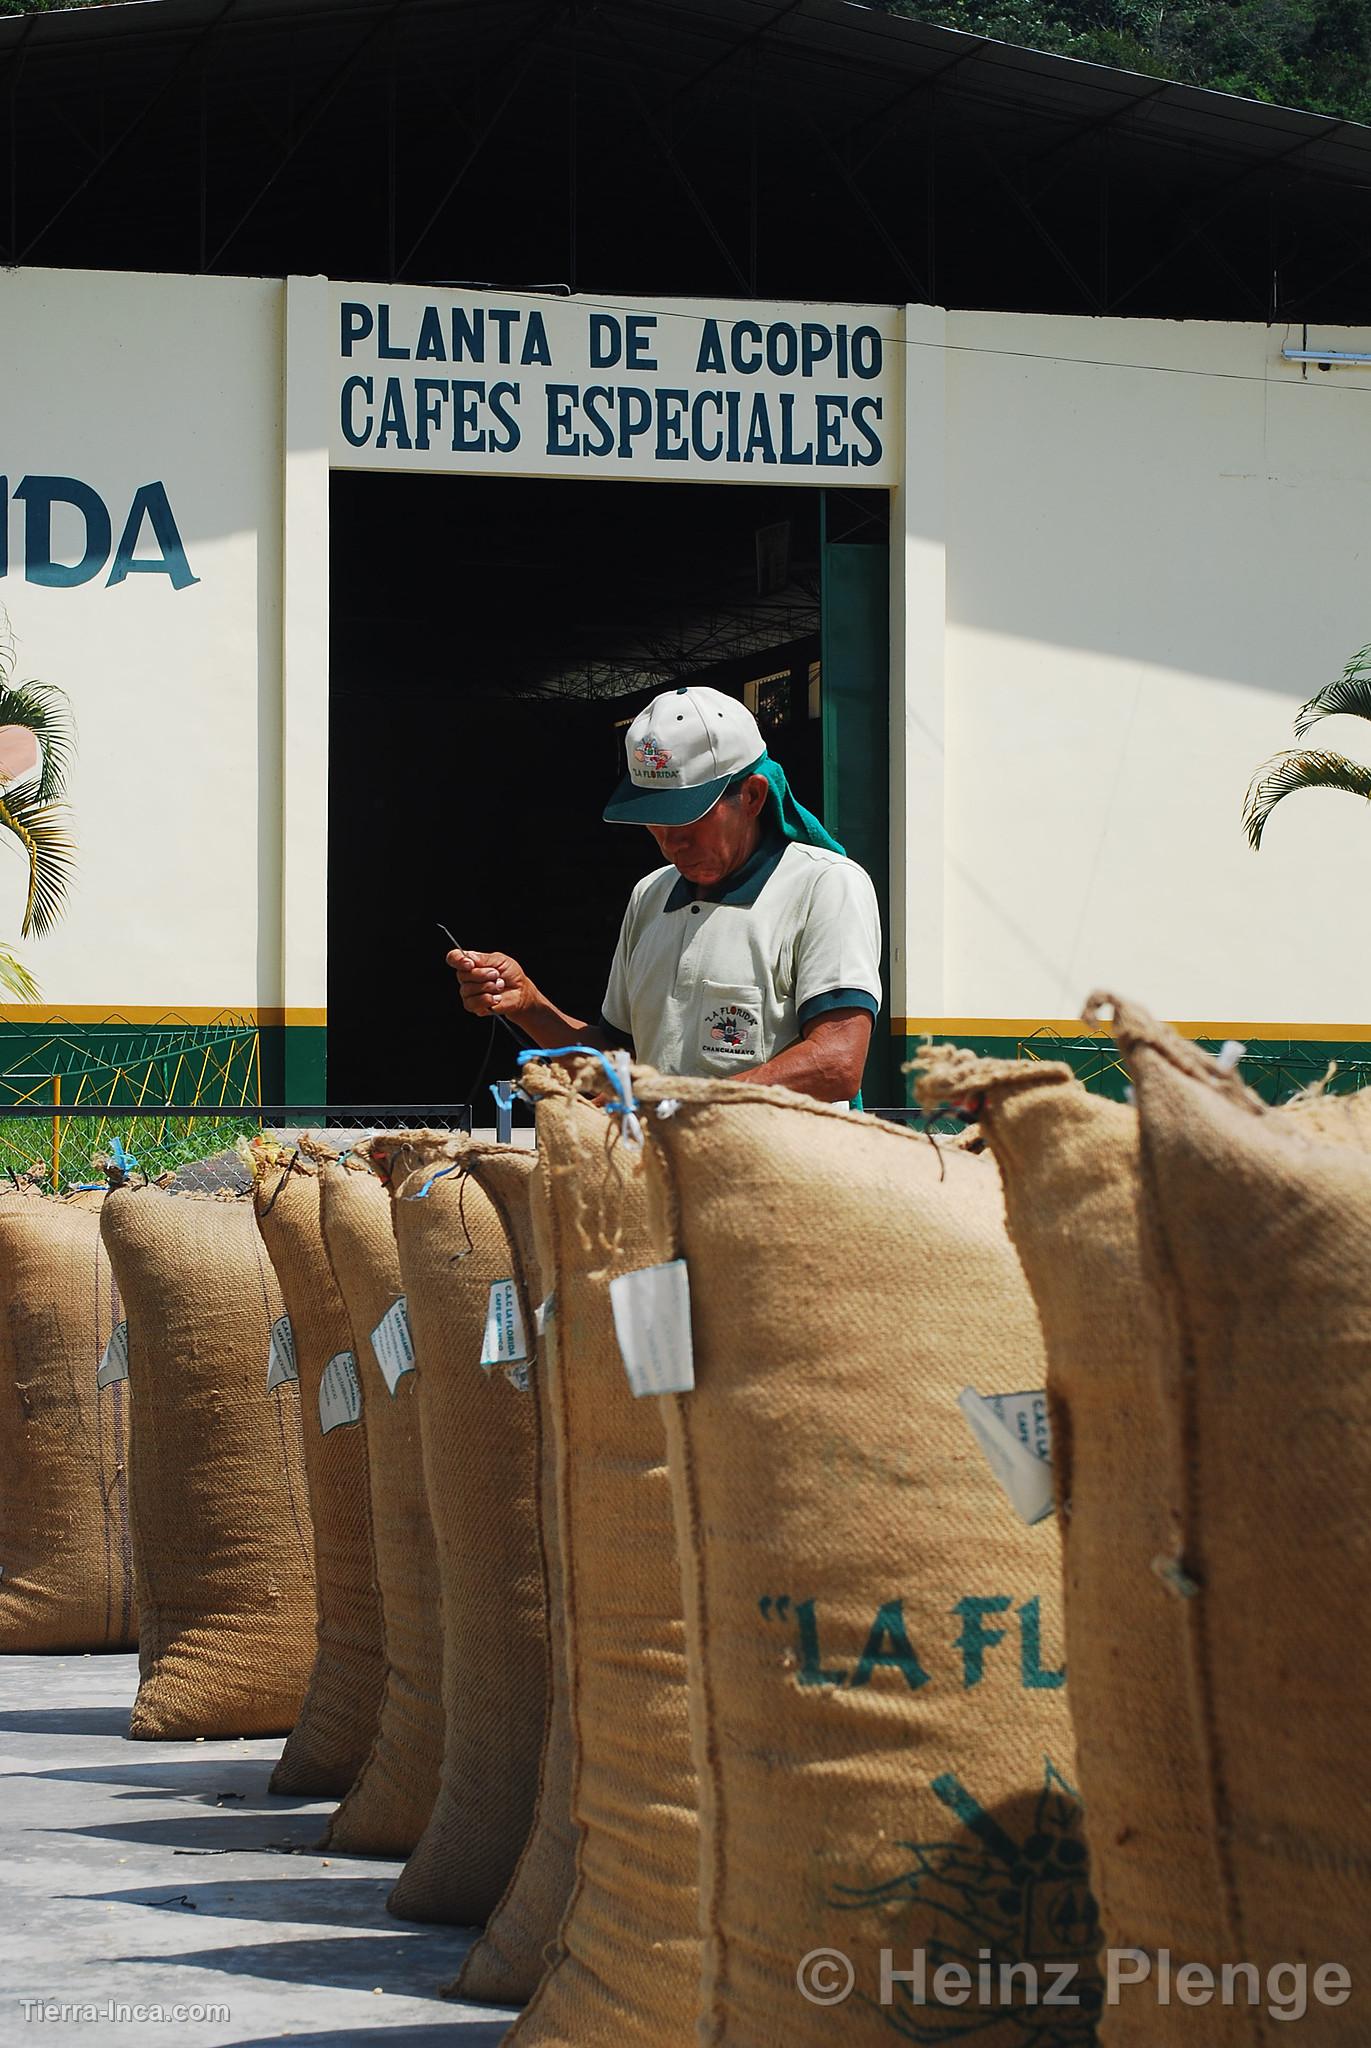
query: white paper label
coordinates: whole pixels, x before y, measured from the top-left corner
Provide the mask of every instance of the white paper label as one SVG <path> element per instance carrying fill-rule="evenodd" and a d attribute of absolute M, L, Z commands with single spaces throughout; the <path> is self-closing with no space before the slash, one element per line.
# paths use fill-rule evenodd
<path fill-rule="evenodd" d="M 506 1367 L 506 1377 L 513 1388 L 520 1393 L 528 1392 L 531 1384 L 531 1363 L 521 1362 Z"/>
<path fill-rule="evenodd" d="M 128 1330 L 127 1321 L 120 1321 L 114 1327 L 98 1367 L 96 1378 L 97 1388 L 104 1388 L 118 1381 L 128 1380 Z"/>
<path fill-rule="evenodd" d="M 1042 1391 L 1024 1393 L 981 1396 L 1025 1446 L 1050 1467 L 1051 1461 L 1051 1446 L 1046 1393 Z"/>
<path fill-rule="evenodd" d="M 268 1392 L 285 1383 L 299 1380 L 292 1328 L 288 1316 L 283 1315 L 272 1324 L 269 1345 L 269 1364 L 266 1384 Z"/>
<path fill-rule="evenodd" d="M 325 1368 L 321 1379 L 319 1395 L 319 1417 L 321 1433 L 327 1434 L 336 1427 L 357 1422 L 361 1414 L 361 1394 L 354 1355 L 350 1350 L 334 1355 Z"/>
<path fill-rule="evenodd" d="M 554 1312 L 554 1295 L 550 1292 L 538 1306 L 535 1312 L 535 1331 L 537 1336 L 541 1337 L 545 1334 L 547 1322 Z"/>
<path fill-rule="evenodd" d="M 527 1359 L 529 1355 L 516 1284 L 512 1278 L 491 1283 L 480 1363 L 487 1370 L 497 1364 L 505 1365 Z"/>
<path fill-rule="evenodd" d="M 371 1335 L 372 1348 L 392 1397 L 401 1377 L 415 1369 L 415 1352 L 408 1322 L 406 1298 L 401 1295 L 389 1308 Z"/>
<path fill-rule="evenodd" d="M 609 1285 L 617 1338 L 632 1391 L 637 1396 L 688 1392 L 694 1389 L 693 1357 L 688 1276 L 684 1259 L 615 1277 Z"/>
<path fill-rule="evenodd" d="M 959 1395 L 959 1404 L 991 1467 L 1020 1518 L 1031 1526 L 1051 1514 L 1054 1502 L 1046 1395 L 1040 1392 L 982 1397 L 968 1387 Z"/>

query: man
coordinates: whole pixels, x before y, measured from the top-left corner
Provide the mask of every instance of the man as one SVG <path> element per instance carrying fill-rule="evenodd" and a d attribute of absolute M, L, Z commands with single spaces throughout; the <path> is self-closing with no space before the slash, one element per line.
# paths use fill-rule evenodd
<path fill-rule="evenodd" d="M 739 1076 L 843 1104 L 858 1094 L 879 997 L 880 916 L 871 880 L 790 793 L 783 770 L 768 756 L 757 722 L 741 703 L 706 686 L 687 686 L 660 694 L 631 724 L 627 737 L 628 772 L 604 812 L 607 822 L 645 825 L 667 862 L 636 884 L 626 910 L 598 1025 L 571 1017 L 543 993 L 519 964 L 504 953 L 449 952 L 465 1007 L 476 1016 L 501 1015 L 537 1046 L 553 1049 L 573 1041 L 627 1049 L 668 1075 Z"/>

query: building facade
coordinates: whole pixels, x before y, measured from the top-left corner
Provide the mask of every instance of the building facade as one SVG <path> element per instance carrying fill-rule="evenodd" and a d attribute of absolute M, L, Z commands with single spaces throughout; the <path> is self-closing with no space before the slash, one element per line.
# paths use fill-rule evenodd
<path fill-rule="evenodd" d="M 573 921 L 596 880 L 562 869 L 558 818 L 598 814 L 603 789 L 558 751 L 566 672 L 489 674 L 499 637 L 473 532 L 537 504 L 549 541 L 530 551 L 524 604 L 508 607 L 511 647 L 552 601 L 557 533 L 631 502 L 667 548 L 728 518 L 727 491 L 768 492 L 766 533 L 816 515 L 818 581 L 756 574 L 754 596 L 809 589 L 818 636 L 810 706 L 821 732 L 823 809 L 881 882 L 890 939 L 882 1095 L 926 1031 L 1011 1048 L 1035 1036 L 1070 1036 L 1091 987 L 1125 990 L 1201 1037 L 1235 1037 L 1315 1063 L 1371 1040 L 1371 969 L 1349 930 L 1346 899 L 1371 859 L 1371 817 L 1332 793 L 1283 806 L 1255 856 L 1239 826 L 1242 797 L 1255 766 L 1290 741 L 1294 710 L 1370 637 L 1371 367 L 1292 362 L 1284 348 L 1371 355 L 1368 328 L 663 297 L 27 267 L 0 276 L 5 354 L 0 595 L 16 645 L 16 668 L 68 691 L 80 734 L 70 789 L 81 861 L 66 918 L 25 955 L 45 1002 L 3 1010 L 8 1092 L 20 1097 L 83 1043 L 117 1065 L 159 1030 L 259 1039 L 263 1100 L 337 1100 L 329 1067 L 331 1015 L 346 1003 L 348 1029 L 400 1047 L 419 960 L 389 947 L 384 909 L 401 895 L 426 931 L 458 899 L 463 944 L 507 944 L 505 846 L 519 838 L 532 864 L 516 885 L 532 933 Z M 462 692 L 502 690 L 527 707 L 508 744 L 462 759 Z M 638 557 L 624 553 L 622 589 L 639 668 L 683 659 L 647 630 Z M 397 1050 L 386 1100 L 438 1094 L 443 1045 L 419 1068 Z M 773 672 L 765 623 L 752 615 L 739 689 Z M 383 495 L 350 501 L 347 556 L 339 554 L 340 478 L 388 478 Z M 542 633 L 549 649 L 590 633 L 563 595 Z M 17 933 L 23 877 L 0 866 L 0 929 Z M 590 967 L 622 900 L 615 883 L 586 928 Z M 509 791 L 504 835 L 473 798 Z M 872 517 L 856 546 L 837 513 L 859 503 Z M 436 812 L 444 837 L 409 836 L 406 818 Z M 405 639 L 406 616 L 428 607 L 418 654 Z M 189 1035 L 175 1092 L 197 1084 Z M 797 611 L 770 636 L 798 646 Z"/>

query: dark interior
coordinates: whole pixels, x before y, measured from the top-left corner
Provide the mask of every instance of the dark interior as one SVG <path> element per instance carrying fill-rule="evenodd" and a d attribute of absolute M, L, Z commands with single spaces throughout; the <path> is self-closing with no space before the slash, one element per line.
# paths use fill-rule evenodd
<path fill-rule="evenodd" d="M 560 1005 L 579 1017 L 597 1017 L 623 907 L 634 880 L 660 860 L 645 831 L 602 823 L 600 810 L 623 770 L 623 727 L 655 691 L 687 677 L 744 696 L 748 686 L 768 743 L 804 804 L 822 813 L 821 719 L 812 715 L 819 650 L 819 493 L 814 490 L 336 473 L 331 484 L 332 643 L 331 647 L 328 1058 L 330 1100 L 355 1103 L 467 1101 L 482 1082 L 513 1070 L 509 1038 L 461 1011 L 439 920 L 467 947 L 509 950 Z"/>
<path fill-rule="evenodd" d="M 160 0 L 0 18 L 0 262 L 593 290 L 891 302 L 1132 316 L 1363 322 L 1371 296 L 1371 244 L 1365 231 L 1371 128 L 1027 50 L 833 0 Z"/>

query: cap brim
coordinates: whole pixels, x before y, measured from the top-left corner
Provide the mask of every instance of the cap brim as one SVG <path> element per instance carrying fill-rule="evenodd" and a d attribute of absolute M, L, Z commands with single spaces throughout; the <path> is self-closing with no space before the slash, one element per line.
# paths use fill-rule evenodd
<path fill-rule="evenodd" d="M 626 774 L 603 812 L 604 822 L 664 826 L 688 825 L 698 821 L 719 801 L 733 777 L 728 774 L 688 788 L 645 788 L 634 784 Z"/>

